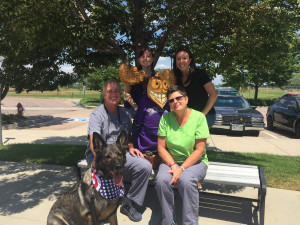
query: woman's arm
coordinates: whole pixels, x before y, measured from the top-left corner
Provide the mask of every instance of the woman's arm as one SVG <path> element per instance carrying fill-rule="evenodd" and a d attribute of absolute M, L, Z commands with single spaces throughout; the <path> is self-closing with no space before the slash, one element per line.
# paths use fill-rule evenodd
<path fill-rule="evenodd" d="M 216 100 L 218 95 L 216 90 L 213 84 L 211 83 L 213 82 L 209 82 L 205 84 L 204 87 L 209 96 L 208 100 L 202 112 L 205 116 L 208 113 L 213 106 Z"/>
<path fill-rule="evenodd" d="M 158 136 L 158 153 L 161 159 L 164 161 L 166 165 L 170 165 L 175 162 L 174 161 L 172 157 L 166 149 L 166 142 L 165 137 L 161 136 Z M 170 167 L 172 168 L 175 164 Z"/>
<path fill-rule="evenodd" d="M 132 137 L 131 134 L 128 134 L 128 144 L 129 152 L 134 158 L 136 155 L 139 159 L 139 157 L 144 158 L 143 154 L 141 154 L 143 153 L 139 151 L 139 149 L 134 148 L 132 141 Z"/>
<path fill-rule="evenodd" d="M 138 109 L 138 106 L 134 101 L 130 94 L 131 86 L 132 85 L 125 85 L 124 89 L 124 93 L 123 93 L 125 100 L 127 100 L 132 107 L 133 107 L 135 111 Z"/>
<path fill-rule="evenodd" d="M 166 149 L 166 144 L 165 137 L 158 136 L 158 151 L 159 155 L 165 163 L 171 167 L 171 170 L 167 171 L 168 173 L 172 173 L 172 178 L 169 184 L 171 185 L 173 184 L 176 188 L 178 184 L 178 181 L 183 171 L 182 170 L 176 163 L 172 157 Z"/>
<path fill-rule="evenodd" d="M 191 155 L 187 158 L 181 166 L 185 169 L 193 165 L 199 161 L 203 155 L 205 150 L 206 144 L 206 140 L 208 139 L 204 138 L 206 139 L 196 139 L 195 149 Z"/>

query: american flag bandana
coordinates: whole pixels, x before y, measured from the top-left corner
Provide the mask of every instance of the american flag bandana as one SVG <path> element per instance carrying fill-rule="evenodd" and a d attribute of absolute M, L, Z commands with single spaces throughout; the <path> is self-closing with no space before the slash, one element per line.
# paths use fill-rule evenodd
<path fill-rule="evenodd" d="M 124 187 L 123 183 L 119 186 L 115 185 L 113 179 L 111 178 L 106 178 L 99 176 L 101 175 L 97 173 L 96 170 L 92 170 L 92 182 L 95 188 L 100 194 L 103 197 L 109 200 L 113 200 L 119 197 L 125 196 L 124 195 Z"/>

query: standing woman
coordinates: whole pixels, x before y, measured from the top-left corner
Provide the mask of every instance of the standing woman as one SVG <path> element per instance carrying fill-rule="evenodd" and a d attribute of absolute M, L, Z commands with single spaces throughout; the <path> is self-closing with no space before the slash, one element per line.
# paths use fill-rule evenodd
<path fill-rule="evenodd" d="M 146 47 L 142 48 L 138 54 L 138 59 L 139 65 L 137 66 L 138 70 L 142 70 L 145 71 L 146 77 L 146 78 L 143 84 L 129 85 L 125 85 L 124 92 L 124 96 L 125 100 L 124 107 L 128 110 L 133 120 L 135 118 L 136 110 L 137 112 L 139 102 L 142 97 L 146 92 L 147 82 L 149 78 L 150 77 L 155 75 L 156 71 L 154 71 L 153 54 L 150 48 Z"/>
<path fill-rule="evenodd" d="M 206 145 L 206 140 L 209 136 L 209 132 L 206 119 L 203 113 L 187 107 L 189 99 L 183 87 L 177 85 L 173 85 L 168 89 L 167 96 L 171 111 L 163 116 L 160 121 L 158 133 L 158 151 L 159 155 L 163 161 L 160 165 L 156 178 L 156 182 L 155 186 L 162 209 L 162 225 L 169 225 L 173 223 L 174 198 L 173 187 L 177 188 L 182 199 L 182 224 L 198 224 L 198 217 L 199 195 L 197 184 L 198 181 L 203 179 L 206 175 L 208 164 L 208 160 L 205 149 Z"/>
<path fill-rule="evenodd" d="M 179 86 L 184 86 L 188 97 L 189 97 L 189 101 L 188 105 L 189 107 L 201 112 L 206 116 L 208 127 L 211 128 L 216 120 L 216 114 L 215 110 L 213 106 L 217 98 L 217 92 L 209 77 L 207 75 L 204 70 L 198 69 L 196 68 L 193 56 L 191 52 L 186 46 L 180 48 L 176 51 L 173 63 L 173 67 L 175 75 L 177 80 L 176 81 Z"/>

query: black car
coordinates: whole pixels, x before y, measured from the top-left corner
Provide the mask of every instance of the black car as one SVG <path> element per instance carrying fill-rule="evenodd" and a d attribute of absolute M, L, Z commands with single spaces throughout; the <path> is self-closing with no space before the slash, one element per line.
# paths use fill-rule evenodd
<path fill-rule="evenodd" d="M 223 87 L 221 88 L 216 88 L 216 89 L 218 93 L 218 95 L 240 95 L 238 91 L 234 88 L 228 87 Z"/>
<path fill-rule="evenodd" d="M 268 107 L 267 114 L 266 113 L 267 121 L 267 128 L 272 131 L 275 127 L 293 132 L 295 134 L 296 138 L 300 138 L 300 94 L 287 94 L 276 100 L 276 102 L 272 105 Z"/>
<path fill-rule="evenodd" d="M 253 107 L 250 104 L 243 96 L 219 95 L 214 105 L 216 112 L 216 120 L 212 128 L 220 128 L 227 129 L 233 131 L 239 131 L 254 130 L 258 132 L 264 129 L 264 118 L 262 114 Z"/>

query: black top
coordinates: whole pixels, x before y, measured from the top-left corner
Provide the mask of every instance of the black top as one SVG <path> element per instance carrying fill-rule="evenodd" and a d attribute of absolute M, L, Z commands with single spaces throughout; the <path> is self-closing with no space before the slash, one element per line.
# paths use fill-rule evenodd
<path fill-rule="evenodd" d="M 191 74 L 191 80 L 189 84 L 185 87 L 186 92 L 189 99 L 188 106 L 189 107 L 198 111 L 202 112 L 207 102 L 209 97 L 208 94 L 203 86 L 207 83 L 212 81 L 211 80 L 205 72 L 205 71 L 200 69 Z M 210 111 L 207 113 L 211 114 L 215 114 L 215 110 L 213 106 Z"/>

